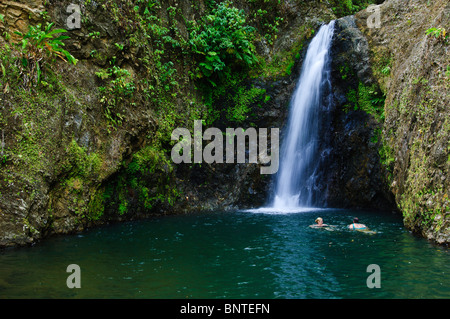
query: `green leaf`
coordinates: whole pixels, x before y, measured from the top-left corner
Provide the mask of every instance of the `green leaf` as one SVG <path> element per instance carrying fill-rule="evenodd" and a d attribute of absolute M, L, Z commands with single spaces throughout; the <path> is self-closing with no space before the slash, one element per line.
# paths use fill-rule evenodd
<path fill-rule="evenodd" d="M 52 37 L 53 34 L 62 33 L 68 32 L 67 30 L 63 29 L 56 29 L 54 30 L 53 30 L 50 32 L 46 34 L 46 38 Z"/>
<path fill-rule="evenodd" d="M 28 60 L 24 57 L 23 56 L 21 60 L 22 66 L 27 67 L 28 65 Z"/>
<path fill-rule="evenodd" d="M 200 66 L 204 67 L 205 69 L 213 71 L 211 70 L 213 70 L 213 66 L 209 65 L 211 64 L 205 63 L 200 63 Z"/>
<path fill-rule="evenodd" d="M 47 32 L 52 28 L 55 23 L 53 21 L 52 23 L 48 23 L 46 28 L 45 31 Z M 39 30 L 40 29 L 40 25 L 38 25 Z"/>
<path fill-rule="evenodd" d="M 68 51 L 64 50 L 63 49 L 63 54 L 65 55 L 68 60 L 68 61 L 74 65 L 76 65 L 78 61 L 76 58 L 71 55 Z"/>
<path fill-rule="evenodd" d="M 7 77 L 6 76 L 6 70 L 3 64 L 1 62 L 0 65 L 2 70 L 3 78 Z"/>
<path fill-rule="evenodd" d="M 28 40 L 27 39 L 23 39 L 22 42 L 22 49 L 25 49 L 26 48 L 28 44 Z"/>

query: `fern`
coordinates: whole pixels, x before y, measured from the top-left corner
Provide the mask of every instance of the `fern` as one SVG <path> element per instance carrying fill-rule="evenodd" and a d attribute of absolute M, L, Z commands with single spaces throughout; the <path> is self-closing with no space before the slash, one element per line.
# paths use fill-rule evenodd
<path fill-rule="evenodd" d="M 39 23 L 37 26 L 29 26 L 29 31 L 25 34 L 18 31 L 14 32 L 22 38 L 21 43 L 23 49 L 37 55 L 45 51 L 50 56 L 56 56 L 67 62 L 67 61 L 75 65 L 77 63 L 77 59 L 72 56 L 67 50 L 63 49 L 64 43 L 62 41 L 71 37 L 59 35 L 68 31 L 64 29 L 52 29 L 55 23 L 47 23 L 47 25 L 44 29 Z"/>

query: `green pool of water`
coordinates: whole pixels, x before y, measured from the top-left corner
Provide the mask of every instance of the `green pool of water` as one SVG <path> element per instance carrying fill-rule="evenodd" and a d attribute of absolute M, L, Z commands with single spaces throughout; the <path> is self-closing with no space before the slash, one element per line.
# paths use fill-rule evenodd
<path fill-rule="evenodd" d="M 391 214 L 359 212 L 343 210 L 308 210 L 296 213 L 274 214 L 267 212 L 222 212 L 158 217 L 147 220 L 112 225 L 90 230 L 77 235 L 50 238 L 32 247 L 0 251 L 0 298 L 290 298 L 450 298 L 450 251 L 413 236 L 404 228 L 399 217 Z M 66 282 L 70 273 L 65 271 L 70 263 L 79 265 L 81 272 L 81 288 L 68 289 Z M 345 229 L 355 215 L 373 230 L 375 235 L 356 232 Z M 367 288 L 367 278 L 372 274 L 366 270 L 371 263 L 379 266 L 381 288 Z M 319 215 L 328 224 L 336 225 L 334 231 L 308 228 Z"/>

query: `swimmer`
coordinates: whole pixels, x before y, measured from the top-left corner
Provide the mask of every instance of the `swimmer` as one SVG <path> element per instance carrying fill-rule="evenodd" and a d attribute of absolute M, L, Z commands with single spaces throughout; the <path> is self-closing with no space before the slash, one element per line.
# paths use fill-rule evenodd
<path fill-rule="evenodd" d="M 348 228 L 351 230 L 366 230 L 368 229 L 366 225 L 359 223 L 359 219 L 356 217 L 355 217 L 352 224 L 348 225 Z"/>
<path fill-rule="evenodd" d="M 316 224 L 314 225 L 313 225 L 308 226 L 314 228 L 319 227 L 328 227 L 329 225 L 323 223 L 323 219 L 320 217 L 319 217 L 315 220 Z"/>

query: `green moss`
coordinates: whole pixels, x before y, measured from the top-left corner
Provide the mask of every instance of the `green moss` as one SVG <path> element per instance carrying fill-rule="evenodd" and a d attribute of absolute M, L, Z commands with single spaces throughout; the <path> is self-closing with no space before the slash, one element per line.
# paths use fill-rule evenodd
<path fill-rule="evenodd" d="M 24 218 L 22 219 L 23 227 L 24 231 L 25 231 L 32 235 L 36 235 L 40 233 L 39 232 L 29 221 L 28 218 Z"/>
<path fill-rule="evenodd" d="M 131 175 L 140 173 L 144 175 L 147 174 L 153 174 L 158 170 L 162 170 L 168 173 L 172 172 L 173 170 L 172 162 L 167 159 L 164 153 L 152 146 L 147 146 L 142 149 L 133 155 L 133 159 L 127 167 L 127 172 Z"/>
<path fill-rule="evenodd" d="M 127 183 L 132 186 L 137 190 L 140 199 L 143 203 L 146 209 L 151 209 L 156 203 L 164 203 L 172 205 L 175 199 L 180 195 L 176 185 L 171 184 L 170 181 L 173 180 L 173 169 L 172 162 L 167 159 L 164 153 L 150 146 L 143 149 L 134 155 L 133 160 L 127 167 Z M 149 189 L 149 185 L 153 185 L 153 189 Z"/>
<path fill-rule="evenodd" d="M 88 220 L 95 221 L 99 220 L 104 214 L 105 204 L 105 200 L 104 191 L 103 189 L 100 189 L 93 191 L 90 197 L 90 198 L 87 210 L 87 216 Z"/>
<path fill-rule="evenodd" d="M 84 178 L 95 179 L 100 174 L 100 170 L 102 165 L 102 161 L 99 155 L 95 153 L 88 154 L 84 147 L 79 146 L 77 142 L 73 138 L 66 149 L 66 155 L 64 160 L 61 165 L 61 174 L 66 174 L 71 177 L 76 177 L 78 176 Z"/>
<path fill-rule="evenodd" d="M 156 149 L 154 146 L 148 146 L 135 153 L 130 163 L 124 164 L 114 181 L 110 182 L 103 193 L 102 201 L 107 207 L 111 208 L 121 216 L 130 212 L 130 208 L 133 204 L 133 210 L 150 211 L 157 205 L 163 205 L 172 206 L 181 193 L 174 182 L 173 168 L 172 163 L 161 150 Z M 98 201 L 101 201 L 99 197 Z"/>
<path fill-rule="evenodd" d="M 110 134 L 113 129 L 116 130 L 122 123 L 125 117 L 126 110 L 126 106 L 132 105 L 136 104 L 133 98 L 133 94 L 136 89 L 135 84 L 131 76 L 131 73 L 126 69 L 121 68 L 113 64 L 115 60 L 114 58 L 110 63 L 113 65 L 109 68 L 99 70 L 96 74 L 104 83 L 99 87 L 100 101 L 104 106 L 105 111 L 104 112 L 105 116 L 108 121 L 108 131 Z"/>
<path fill-rule="evenodd" d="M 344 64 L 346 65 L 342 65 L 339 67 L 339 71 L 341 75 L 342 80 L 345 80 L 350 77 L 349 76 L 353 75 L 353 70 L 347 65 L 349 64 Z"/>
<path fill-rule="evenodd" d="M 44 92 L 36 91 L 36 92 L 20 89 L 11 89 L 13 90 L 8 96 L 8 101 L 14 105 L 12 108 L 4 109 L 3 117 L 5 125 L 3 131 L 5 136 L 14 135 L 14 143 L 10 143 L 5 150 L 6 155 L 16 166 L 16 171 L 27 179 L 31 177 L 38 172 L 48 172 L 51 168 L 48 164 L 54 161 L 57 145 L 53 139 L 53 133 L 49 121 L 52 117 L 60 115 L 61 110 L 55 106 L 60 96 L 50 96 Z"/>
<path fill-rule="evenodd" d="M 252 87 L 248 89 L 242 86 L 238 88 L 237 93 L 233 97 L 233 106 L 228 109 L 227 117 L 229 121 L 238 123 L 242 123 L 248 117 L 248 113 L 252 104 L 263 101 L 266 90 L 260 88 Z"/>
<path fill-rule="evenodd" d="M 253 69 L 250 74 L 253 77 L 263 77 L 275 79 L 291 75 L 291 74 L 296 63 L 301 57 L 301 53 L 306 42 L 311 39 L 314 34 L 314 29 L 308 25 L 303 25 L 295 32 L 296 36 L 293 44 L 288 50 L 277 52 L 271 59 L 269 63 L 262 57 L 259 58 L 260 63 L 258 68 Z"/>
<path fill-rule="evenodd" d="M 393 150 L 389 145 L 383 138 L 381 142 L 378 152 L 379 154 L 381 163 L 385 169 L 387 174 L 386 179 L 387 184 L 391 184 L 393 177 L 393 173 L 394 169 L 393 167 L 395 162 L 395 158 Z"/>
<path fill-rule="evenodd" d="M 127 213 L 128 209 L 128 201 L 126 199 L 122 199 L 120 202 L 118 209 L 118 211 L 119 215 L 123 215 Z"/>
<path fill-rule="evenodd" d="M 420 230 L 421 229 L 426 230 L 431 229 L 435 232 L 439 232 L 443 224 L 443 213 L 450 210 L 448 198 L 448 195 L 444 194 L 443 189 L 436 189 L 425 187 L 420 189 L 416 188 L 417 192 L 412 196 L 402 195 L 400 202 L 400 206 L 403 212 L 404 220 L 406 225 L 411 228 Z M 430 209 L 428 202 L 432 203 L 434 207 Z M 415 183 L 414 187 L 420 187 L 420 183 Z"/>
<path fill-rule="evenodd" d="M 376 120 L 381 123 L 384 121 L 384 113 L 385 95 L 381 92 L 376 84 L 370 85 L 366 85 L 359 81 L 357 89 L 349 89 L 346 95 L 347 99 L 347 104 L 343 107 L 348 111 L 351 107 L 355 110 L 361 110 L 369 114 L 373 115 Z"/>
<path fill-rule="evenodd" d="M 386 81 L 390 74 L 391 74 L 393 63 L 394 58 L 392 53 L 385 47 L 380 47 L 378 48 L 374 48 L 372 52 L 371 50 L 372 70 L 375 78 L 377 78 L 380 84 L 380 88 L 386 93 L 387 88 L 386 87 Z"/>
<path fill-rule="evenodd" d="M 361 109 L 368 113 L 373 115 L 380 122 L 384 122 L 384 111 L 385 95 L 381 93 L 377 85 L 366 86 L 360 81 L 358 89 L 358 104 Z"/>

